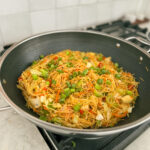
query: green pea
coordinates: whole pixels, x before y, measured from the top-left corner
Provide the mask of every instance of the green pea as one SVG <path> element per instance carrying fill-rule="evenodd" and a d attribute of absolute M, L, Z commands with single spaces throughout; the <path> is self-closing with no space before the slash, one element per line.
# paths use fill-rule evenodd
<path fill-rule="evenodd" d="M 64 94 L 67 96 L 71 95 L 70 94 L 70 88 L 66 88 L 65 90 L 64 88 Z"/>
<path fill-rule="evenodd" d="M 67 67 L 70 67 L 68 68 L 73 67 L 73 64 L 71 62 L 67 62 Z"/>
<path fill-rule="evenodd" d="M 97 82 L 98 84 L 102 84 L 103 83 L 103 79 L 98 79 Z"/>
<path fill-rule="evenodd" d="M 63 59 L 60 57 L 59 56 L 58 61 L 61 61 Z"/>
<path fill-rule="evenodd" d="M 100 90 L 101 88 L 101 86 L 100 85 L 96 83 L 95 88 L 95 89 Z"/>
<path fill-rule="evenodd" d="M 32 76 L 33 80 L 37 80 L 38 79 L 38 75 L 34 74 L 32 74 Z"/>
<path fill-rule="evenodd" d="M 120 79 L 121 77 L 121 75 L 119 74 L 115 74 L 115 78 Z"/>
<path fill-rule="evenodd" d="M 78 112 L 79 111 L 81 106 L 79 105 L 81 104 L 76 104 L 73 108 L 75 112 Z"/>

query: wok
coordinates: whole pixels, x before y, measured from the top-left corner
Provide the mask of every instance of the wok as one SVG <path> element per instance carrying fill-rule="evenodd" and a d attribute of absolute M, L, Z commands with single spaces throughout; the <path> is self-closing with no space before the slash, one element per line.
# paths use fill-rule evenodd
<path fill-rule="evenodd" d="M 101 33 L 92 32 L 86 31 L 62 31 L 60 32 L 51 32 L 38 35 L 31 37 L 20 42 L 14 45 L 5 52 L 1 58 L 0 63 L 0 91 L 3 96 L 8 104 L 13 108 L 21 115 L 34 123 L 39 126 L 46 129 L 51 132 L 68 136 L 74 136 L 82 138 L 90 138 L 101 137 L 121 132 L 137 126 L 145 122 L 150 119 L 150 59 L 150 55 L 146 51 L 139 47 L 125 40 Z M 112 61 L 117 62 L 126 70 L 134 74 L 136 78 L 136 80 L 140 82 L 138 90 L 139 91 L 139 95 L 132 113 L 129 118 L 125 118 L 125 119 L 121 121 L 114 127 L 95 129 L 78 129 L 70 128 L 54 124 L 40 120 L 37 114 L 36 114 L 31 110 L 26 107 L 26 103 L 23 96 L 22 97 L 21 91 L 16 88 L 17 80 L 23 70 L 27 68 L 34 60 L 38 59 L 41 54 L 46 55 L 58 52 L 64 49 L 68 49 L 84 51 L 90 51 L 98 53 L 102 53 L 106 56 L 112 56 Z"/>

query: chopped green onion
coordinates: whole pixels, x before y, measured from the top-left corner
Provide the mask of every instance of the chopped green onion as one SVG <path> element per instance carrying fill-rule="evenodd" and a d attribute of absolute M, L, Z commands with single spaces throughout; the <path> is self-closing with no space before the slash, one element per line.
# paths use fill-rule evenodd
<path fill-rule="evenodd" d="M 78 112 L 79 111 L 81 106 L 79 105 L 81 104 L 76 104 L 76 106 L 75 104 L 73 108 L 75 112 Z"/>
<path fill-rule="evenodd" d="M 88 59 L 90 58 L 86 56 L 85 57 L 84 55 L 83 60 Z"/>
<path fill-rule="evenodd" d="M 32 76 L 33 80 L 37 80 L 38 79 L 38 75 L 36 74 L 32 74 Z"/>
<path fill-rule="evenodd" d="M 103 59 L 103 54 L 100 53 L 98 59 L 100 61 L 104 60 Z"/>
<path fill-rule="evenodd" d="M 58 61 L 61 61 L 63 59 L 60 57 L 59 56 Z"/>
<path fill-rule="evenodd" d="M 73 67 L 73 64 L 71 62 L 67 62 L 67 67 Z"/>
<path fill-rule="evenodd" d="M 60 123 L 61 122 L 61 118 L 57 117 L 53 117 L 55 118 L 52 118 L 51 122 L 56 123 Z"/>
<path fill-rule="evenodd" d="M 106 74 L 107 72 L 107 70 L 106 69 L 102 69 L 101 72 L 102 74 Z"/>
<path fill-rule="evenodd" d="M 47 117 L 45 116 L 40 116 L 39 120 L 40 119 L 44 121 L 48 120 L 47 119 Z"/>
<path fill-rule="evenodd" d="M 62 99 L 65 99 L 66 97 L 66 95 L 62 93 L 61 96 Z"/>
<path fill-rule="evenodd" d="M 75 91 L 76 90 L 72 88 L 70 91 L 72 92 L 70 93 L 74 93 Z"/>
<path fill-rule="evenodd" d="M 38 63 L 37 59 L 36 61 L 35 59 L 32 63 L 32 65 L 34 65 Z"/>
<path fill-rule="evenodd" d="M 76 77 L 78 74 L 78 72 L 73 72 L 73 77 Z"/>
<path fill-rule="evenodd" d="M 132 91 L 128 90 L 125 92 L 129 95 L 132 95 L 134 93 Z"/>
<path fill-rule="evenodd" d="M 73 60 L 74 58 L 74 56 L 70 56 L 69 59 L 69 60 Z"/>
<path fill-rule="evenodd" d="M 102 84 L 103 83 L 103 79 L 98 79 L 97 82 L 98 84 Z"/>
<path fill-rule="evenodd" d="M 117 68 L 117 71 L 120 72 L 121 70 L 121 68 Z"/>
<path fill-rule="evenodd" d="M 119 74 L 115 74 L 115 78 L 120 79 L 121 77 L 121 75 Z"/>
<path fill-rule="evenodd" d="M 100 90 L 101 88 L 101 86 L 100 85 L 96 83 L 95 88 L 95 89 Z"/>
<path fill-rule="evenodd" d="M 57 108 L 53 107 L 53 105 L 49 103 L 47 106 L 47 107 L 52 109 L 56 109 Z"/>
<path fill-rule="evenodd" d="M 41 69 L 42 77 L 47 78 L 48 76 L 48 71 L 44 69 Z"/>
<path fill-rule="evenodd" d="M 67 96 L 71 95 L 70 94 L 70 88 L 66 88 L 65 90 L 64 88 L 64 94 Z"/>
<path fill-rule="evenodd" d="M 40 55 L 40 59 L 44 58 L 44 55 Z"/>
<path fill-rule="evenodd" d="M 111 85 L 111 81 L 109 80 L 107 80 L 106 83 L 107 85 Z"/>
<path fill-rule="evenodd" d="M 71 86 L 72 88 L 76 88 L 76 84 L 74 82 Z"/>
<path fill-rule="evenodd" d="M 60 102 L 61 104 L 65 102 L 65 98 L 60 98 L 59 100 L 59 104 Z"/>
<path fill-rule="evenodd" d="M 48 85 L 49 87 L 50 83 L 49 81 L 48 81 L 46 81 L 46 85 Z"/>
<path fill-rule="evenodd" d="M 56 81 L 54 80 L 52 80 L 52 84 L 56 84 Z"/>
<path fill-rule="evenodd" d="M 94 92 L 95 96 L 100 97 L 102 95 L 96 90 L 94 90 Z"/>
<path fill-rule="evenodd" d="M 84 76 L 88 74 L 88 69 L 86 69 L 82 72 L 82 76 L 83 74 Z"/>
<path fill-rule="evenodd" d="M 73 75 L 70 75 L 69 77 L 70 81 L 73 77 Z"/>
<path fill-rule="evenodd" d="M 60 73 L 64 73 L 64 71 L 63 70 L 59 70 L 58 68 L 57 72 Z"/>
<path fill-rule="evenodd" d="M 116 68 L 120 66 L 118 65 L 120 64 L 116 63 L 114 64 Z"/>
<path fill-rule="evenodd" d="M 68 51 L 65 53 L 68 55 L 71 53 Z"/>
<path fill-rule="evenodd" d="M 72 147 L 75 148 L 76 147 L 76 143 L 74 141 L 70 141 L 72 142 Z"/>
<path fill-rule="evenodd" d="M 68 80 L 66 83 L 68 88 L 69 87 L 70 89 L 71 85 L 70 82 Z"/>

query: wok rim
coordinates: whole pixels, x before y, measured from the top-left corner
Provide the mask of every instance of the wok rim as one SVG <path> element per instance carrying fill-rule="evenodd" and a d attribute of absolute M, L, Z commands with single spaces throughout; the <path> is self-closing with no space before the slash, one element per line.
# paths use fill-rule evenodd
<path fill-rule="evenodd" d="M 2 84 L 0 81 L 0 92 L 4 98 L 7 103 L 17 112 L 22 116 L 31 121 L 49 130 L 50 131 L 61 134 L 68 134 L 77 135 L 77 134 L 81 135 L 98 136 L 103 136 L 118 133 L 135 127 L 142 124 L 147 121 L 150 120 L 150 113 L 139 119 L 130 123 L 123 125 L 106 128 L 92 129 L 83 129 L 71 128 L 54 124 L 52 123 L 41 120 L 30 114 L 26 112 L 14 103 L 7 95 L 2 86 Z M 109 37 L 125 43 L 134 47 L 138 50 L 139 50 L 143 53 L 150 59 L 150 54 L 140 47 L 132 43 L 121 38 L 115 37 L 114 36 L 99 32 L 93 31 L 72 30 L 62 30 L 58 31 L 52 31 L 46 32 L 31 36 L 20 41 L 11 46 L 2 56 L 0 59 L 0 72 L 5 59 L 9 54 L 12 51 L 17 47 L 22 44 L 26 42 L 35 38 L 50 34 L 71 32 L 80 33 L 87 33 Z"/>

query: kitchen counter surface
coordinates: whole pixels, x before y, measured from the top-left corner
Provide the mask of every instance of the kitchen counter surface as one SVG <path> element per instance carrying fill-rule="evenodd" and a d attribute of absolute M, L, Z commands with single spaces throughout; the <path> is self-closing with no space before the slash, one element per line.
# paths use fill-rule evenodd
<path fill-rule="evenodd" d="M 48 146 L 47 145 L 43 139 L 35 125 L 22 117 L 18 114 L 12 109 L 8 110 L 2 111 L 0 113 L 0 150 L 49 150 Z M 149 143 L 150 135 L 150 128 L 149 128 L 133 142 L 128 146 L 127 146 L 125 150 L 150 150 L 150 141 Z M 7 106 L 8 104 L 4 101 L 2 97 L 0 95 L 0 107 L 3 106 Z"/>

